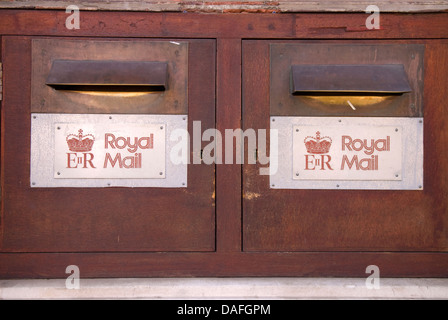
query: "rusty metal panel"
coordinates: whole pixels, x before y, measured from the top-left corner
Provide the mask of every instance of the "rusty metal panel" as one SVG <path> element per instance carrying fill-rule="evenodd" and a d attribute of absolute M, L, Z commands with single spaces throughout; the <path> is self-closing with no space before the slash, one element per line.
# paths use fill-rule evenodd
<path fill-rule="evenodd" d="M 341 116 L 350 117 L 365 116 L 388 117 L 423 117 L 423 87 L 424 45 L 416 44 L 353 44 L 315 43 L 311 44 L 273 43 L 270 47 L 270 114 L 277 116 Z M 339 94 L 323 94 L 319 95 L 307 94 L 293 95 L 291 91 L 291 66 L 328 65 L 367 65 L 376 66 L 388 64 L 402 64 L 406 74 L 411 91 L 398 95 L 382 95 L 377 93 L 361 94 L 355 93 Z"/>
<path fill-rule="evenodd" d="M 32 39 L 32 46 L 31 111 L 37 113 L 109 113 L 134 114 L 188 114 L 188 42 L 180 41 L 96 40 L 36 39 Z M 90 90 L 86 91 L 78 90 L 56 90 L 46 84 L 52 66 L 55 60 L 94 61 L 100 63 L 105 61 L 136 62 L 159 62 L 167 65 L 167 82 L 165 91 L 147 92 L 135 92 L 111 90 Z"/>
<path fill-rule="evenodd" d="M 2 95 L 3 91 L 1 90 L 3 90 L 2 81 L 3 75 L 2 68 L 2 64 L 0 61 L 0 102 L 2 99 Z"/>

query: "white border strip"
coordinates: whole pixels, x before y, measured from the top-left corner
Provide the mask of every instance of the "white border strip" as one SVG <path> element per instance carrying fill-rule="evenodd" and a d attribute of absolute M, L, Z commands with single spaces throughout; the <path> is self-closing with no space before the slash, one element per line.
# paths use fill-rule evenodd
<path fill-rule="evenodd" d="M 66 279 L 35 280 L 0 280 L 0 299 L 145 299 L 288 299 L 448 299 L 448 279 L 442 279 L 380 278 L 379 289 L 367 288 L 365 278 L 290 278 L 180 278 L 104 279 L 80 279 L 80 289 L 67 289 L 65 285 Z M 276 313 L 271 310 L 272 315 Z"/>

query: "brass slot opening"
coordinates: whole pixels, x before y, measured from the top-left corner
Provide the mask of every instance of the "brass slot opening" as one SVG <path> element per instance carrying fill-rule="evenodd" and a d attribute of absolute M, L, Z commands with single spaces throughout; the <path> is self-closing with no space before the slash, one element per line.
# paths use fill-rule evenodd
<path fill-rule="evenodd" d="M 127 93 L 158 92 L 167 90 L 168 84 L 168 64 L 164 62 L 128 61 L 98 61 L 54 60 L 46 84 L 57 90 L 63 90 L 79 92 L 96 93 L 108 92 L 113 93 Z"/>

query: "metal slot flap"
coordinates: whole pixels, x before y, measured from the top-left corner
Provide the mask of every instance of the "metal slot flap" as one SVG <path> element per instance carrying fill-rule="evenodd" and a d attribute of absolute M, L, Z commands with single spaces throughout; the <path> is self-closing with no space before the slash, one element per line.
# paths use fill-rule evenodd
<path fill-rule="evenodd" d="M 312 94 L 317 95 L 336 95 L 340 94 L 359 95 L 373 95 L 382 94 L 386 95 L 401 94 L 412 91 L 402 64 L 389 64 L 387 65 L 294 65 L 291 70 L 292 80 L 292 95 Z"/>
<path fill-rule="evenodd" d="M 66 60 L 54 60 L 49 75 L 46 81 L 47 85 L 59 90 L 98 91 L 163 91 L 167 89 L 168 71 L 167 63 L 161 62 L 131 61 L 88 61 Z"/>

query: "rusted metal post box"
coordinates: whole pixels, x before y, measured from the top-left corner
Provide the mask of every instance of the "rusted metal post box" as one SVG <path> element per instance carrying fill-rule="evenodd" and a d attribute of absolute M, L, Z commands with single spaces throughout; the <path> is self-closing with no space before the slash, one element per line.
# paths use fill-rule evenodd
<path fill-rule="evenodd" d="M 6 80 L 7 88 L 21 88 L 19 95 L 4 101 L 3 117 L 4 147 L 3 178 L 6 197 L 4 209 L 2 252 L 73 252 L 214 251 L 214 167 L 199 164 L 189 167 L 188 134 L 193 119 L 204 122 L 204 127 L 213 125 L 214 117 L 214 62 L 214 40 L 182 40 L 170 39 L 154 40 L 25 38 L 3 37 L 5 51 L 2 61 L 13 76 Z M 19 147 L 29 151 L 15 155 Z"/>
<path fill-rule="evenodd" d="M 243 117 L 246 128 L 269 128 L 279 137 L 270 141 L 271 152 L 278 153 L 278 165 L 273 167 L 269 177 L 258 175 L 258 167 L 243 166 L 243 247 L 246 252 L 259 252 L 296 253 L 299 257 L 306 253 L 341 252 L 347 253 L 360 252 L 370 253 L 374 256 L 381 252 L 408 253 L 418 250 L 446 251 L 444 236 L 430 230 L 438 229 L 446 212 L 428 204 L 434 199 L 444 202 L 441 192 L 433 192 L 439 172 L 430 164 L 435 156 L 431 137 L 435 137 L 432 114 L 438 108 L 434 105 L 431 76 L 436 72 L 431 66 L 437 63 L 431 47 L 427 42 L 415 41 L 393 43 L 386 41 L 349 41 L 249 40 L 243 43 L 243 73 L 247 80 L 243 80 Z M 422 218 L 429 229 L 422 228 Z M 434 214 L 439 217 L 433 221 Z"/>

